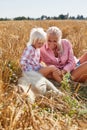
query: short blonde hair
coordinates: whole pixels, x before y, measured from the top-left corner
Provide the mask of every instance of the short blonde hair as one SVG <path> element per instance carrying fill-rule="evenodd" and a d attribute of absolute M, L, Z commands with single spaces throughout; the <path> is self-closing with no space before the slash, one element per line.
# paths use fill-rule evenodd
<path fill-rule="evenodd" d="M 44 43 L 46 39 L 46 34 L 44 30 L 42 30 L 44 29 L 39 27 L 37 28 L 33 28 L 30 33 L 30 39 L 28 43 L 28 44 L 32 44 L 31 45 L 35 43 L 35 41 L 40 41 Z"/>

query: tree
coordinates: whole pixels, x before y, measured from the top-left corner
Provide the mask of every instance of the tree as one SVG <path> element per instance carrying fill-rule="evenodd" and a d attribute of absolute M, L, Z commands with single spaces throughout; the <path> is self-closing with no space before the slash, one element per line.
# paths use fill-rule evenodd
<path fill-rule="evenodd" d="M 42 15 L 41 18 L 41 20 L 43 20 L 47 19 L 47 16 L 46 15 Z"/>

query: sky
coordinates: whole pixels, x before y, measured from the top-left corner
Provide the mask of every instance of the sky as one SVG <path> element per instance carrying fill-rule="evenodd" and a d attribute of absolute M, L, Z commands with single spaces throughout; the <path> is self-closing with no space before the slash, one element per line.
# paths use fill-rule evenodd
<path fill-rule="evenodd" d="M 84 15 L 82 16 L 87 17 L 87 0 L 0 0 L 0 18 L 13 18 L 17 17 L 22 16 L 33 18 L 37 18 L 43 16 L 41 15 L 51 16 L 49 17 L 58 16 L 61 14 L 65 14 L 64 15 L 68 13 L 69 13 L 69 16 L 74 16 L 76 17 L 78 15 Z"/>

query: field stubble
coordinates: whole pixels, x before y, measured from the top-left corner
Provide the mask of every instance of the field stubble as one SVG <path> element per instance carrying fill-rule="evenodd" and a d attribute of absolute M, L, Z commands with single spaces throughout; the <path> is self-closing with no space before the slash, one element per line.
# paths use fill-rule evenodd
<path fill-rule="evenodd" d="M 77 57 L 81 56 L 86 50 L 87 52 L 87 21 L 75 21 L 67 20 L 69 21 L 55 20 L 57 21 L 52 20 L 48 21 L 42 20 L 44 21 L 6 21 L 0 22 L 0 129 L 3 130 L 87 130 L 87 103 L 83 101 L 85 100 L 80 99 L 76 100 L 73 96 L 73 98 L 67 94 L 65 99 L 60 98 L 56 95 L 52 93 L 49 93 L 45 96 L 41 97 L 37 99 L 35 104 L 30 104 L 28 99 L 27 96 L 22 93 L 19 93 L 16 86 L 17 78 L 20 77 L 21 73 L 19 61 L 22 53 L 29 39 L 30 30 L 34 27 L 43 27 L 45 31 L 49 26 L 56 26 L 60 28 L 62 30 L 63 34 L 63 38 L 66 38 L 71 41 L 73 47 L 74 53 Z M 85 103 L 86 108 L 84 110 L 83 107 Z M 78 110 L 82 108 L 81 112 Z M 13 82 L 12 84 L 9 82 Z"/>

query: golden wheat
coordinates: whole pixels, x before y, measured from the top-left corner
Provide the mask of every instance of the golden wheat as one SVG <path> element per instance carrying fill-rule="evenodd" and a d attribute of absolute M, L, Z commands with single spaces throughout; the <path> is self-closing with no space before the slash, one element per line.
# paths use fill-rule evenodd
<path fill-rule="evenodd" d="M 87 21 L 83 21 L 75 20 L 77 21 L 67 20 L 49 20 L 35 21 L 29 20 L 31 21 L 1 21 L 0 24 L 0 129 L 3 130 L 87 130 L 87 111 L 84 117 L 83 115 L 81 118 L 77 117 L 77 113 L 80 106 L 80 104 L 78 101 L 79 107 L 76 109 L 72 109 L 68 103 L 68 100 L 72 101 L 72 103 L 76 103 L 75 101 L 68 97 L 67 102 L 65 102 L 65 99 L 60 98 L 56 95 L 52 93 L 48 93 L 46 96 L 42 96 L 40 97 L 36 100 L 36 104 L 31 105 L 26 95 L 23 94 L 18 92 L 16 84 L 10 84 L 10 81 L 14 81 L 13 79 L 17 80 L 15 76 L 15 75 L 20 76 L 21 74 L 20 66 L 19 61 L 22 53 L 29 39 L 30 30 L 34 27 L 43 27 L 45 31 L 50 26 L 56 26 L 60 28 L 62 30 L 63 34 L 63 38 L 66 38 L 70 40 L 73 46 L 74 52 L 77 57 L 78 57 L 86 51 L 87 51 L 87 31 L 86 29 L 87 25 Z M 71 117 L 69 117 L 73 115 L 75 116 Z M 81 99 L 80 102 L 82 102 Z"/>

